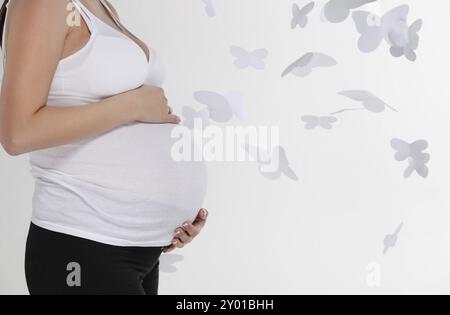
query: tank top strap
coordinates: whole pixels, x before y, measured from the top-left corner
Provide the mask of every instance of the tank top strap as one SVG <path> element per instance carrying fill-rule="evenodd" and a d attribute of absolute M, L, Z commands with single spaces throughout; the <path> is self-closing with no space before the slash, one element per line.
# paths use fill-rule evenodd
<path fill-rule="evenodd" d="M 95 18 L 91 12 L 82 4 L 80 0 L 71 0 L 72 3 L 82 17 L 85 22 L 87 25 L 91 33 L 93 33 L 96 29 Z"/>

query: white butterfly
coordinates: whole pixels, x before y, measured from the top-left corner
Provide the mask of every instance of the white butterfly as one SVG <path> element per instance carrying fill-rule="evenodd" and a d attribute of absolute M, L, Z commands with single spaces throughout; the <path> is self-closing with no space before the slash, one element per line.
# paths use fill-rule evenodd
<path fill-rule="evenodd" d="M 239 92 L 230 92 L 225 96 L 215 92 L 207 91 L 199 91 L 194 93 L 194 98 L 200 103 L 207 106 L 209 116 L 213 121 L 221 123 L 225 123 L 230 121 L 236 116 L 239 120 L 244 121 L 246 120 L 246 116 L 244 110 L 244 102 L 243 95 Z"/>
<path fill-rule="evenodd" d="M 408 161 L 408 166 L 404 173 L 404 178 L 409 178 L 415 171 L 424 178 L 428 177 L 429 170 L 426 164 L 430 161 L 430 154 L 422 152 L 427 149 L 429 145 L 426 140 L 419 140 L 412 143 L 407 142 L 399 139 L 393 139 L 391 142 L 392 149 L 396 150 L 395 159 L 398 161 Z"/>
<path fill-rule="evenodd" d="M 250 52 L 241 47 L 235 46 L 230 47 L 230 52 L 235 59 L 234 63 L 236 67 L 240 69 L 244 69 L 250 67 L 258 70 L 262 70 L 266 68 L 265 60 L 268 56 L 268 51 L 265 49 L 258 49 Z"/>
<path fill-rule="evenodd" d="M 306 54 L 287 67 L 285 71 L 282 74 L 282 78 L 290 74 L 300 77 L 305 77 L 311 74 L 314 68 L 325 67 L 332 67 L 337 65 L 336 60 L 329 56 L 321 53 L 315 53 L 311 52 Z"/>
<path fill-rule="evenodd" d="M 271 153 L 267 152 L 267 151 L 255 146 L 247 144 L 244 149 L 256 160 L 259 165 L 259 170 L 262 175 L 268 179 L 273 180 L 278 180 L 284 175 L 290 179 L 294 181 L 298 181 L 299 179 L 295 172 L 294 172 L 290 166 L 285 150 L 280 146 L 275 147 Z"/>
<path fill-rule="evenodd" d="M 375 2 L 378 0 L 329 0 L 324 7 L 322 15 L 327 21 L 334 23 L 339 23 L 345 21 L 349 16 L 352 9 L 355 9 L 367 4 Z"/>
<path fill-rule="evenodd" d="M 423 151 L 427 149 L 429 145 L 426 140 L 419 140 L 412 143 L 409 143 L 403 140 L 399 139 L 392 139 L 391 144 L 392 148 L 397 151 L 395 154 L 395 159 L 398 161 L 404 161 L 410 158 L 417 160 L 422 160 L 424 155 Z"/>
<path fill-rule="evenodd" d="M 383 112 L 388 108 L 396 112 L 398 111 L 389 105 L 385 102 L 370 92 L 362 90 L 355 90 L 351 91 L 347 91 L 339 92 L 340 95 L 345 96 L 353 100 L 360 102 L 364 107 L 366 109 L 371 112 L 375 113 L 379 113 Z M 345 109 L 340 111 L 332 114 L 339 114 L 350 109 Z"/>
<path fill-rule="evenodd" d="M 398 238 L 401 231 L 403 227 L 403 223 L 401 223 L 397 229 L 394 233 L 394 234 L 387 235 L 384 240 L 384 249 L 383 254 L 387 254 L 388 250 L 395 247 L 398 241 Z"/>
<path fill-rule="evenodd" d="M 395 34 L 396 37 L 407 38 L 409 30 L 407 23 L 407 20 L 409 12 L 409 5 L 403 5 L 393 9 L 380 18 L 372 13 L 365 11 L 357 11 L 353 13 L 353 18 L 357 29 L 361 36 L 358 42 L 358 46 L 361 51 L 367 53 L 371 52 L 377 49 L 384 40 L 392 45 L 389 38 L 390 34 Z"/>
<path fill-rule="evenodd" d="M 315 6 L 315 2 L 310 2 L 310 3 L 306 5 L 301 9 L 300 8 L 297 4 L 294 4 L 293 7 L 292 12 L 293 16 L 291 24 L 291 28 L 294 29 L 297 27 L 304 28 L 307 26 L 308 20 L 308 14 L 310 14 Z"/>
<path fill-rule="evenodd" d="M 195 124 L 196 120 L 201 121 L 203 129 L 209 125 L 209 113 L 207 109 L 204 109 L 197 111 L 190 107 L 186 106 L 182 108 L 182 113 L 185 118 L 183 125 L 191 129 L 195 129 Z"/>
<path fill-rule="evenodd" d="M 408 60 L 413 61 L 417 60 L 417 56 L 415 52 L 418 48 L 420 39 L 418 33 L 421 29 L 423 25 L 423 21 L 419 19 L 410 26 L 408 30 L 408 35 L 406 38 L 400 34 L 393 32 L 389 32 L 389 39 L 392 46 L 390 50 L 392 56 L 397 57 L 405 56 Z"/>
<path fill-rule="evenodd" d="M 302 119 L 305 123 L 305 129 L 309 130 L 314 129 L 318 127 L 329 130 L 333 128 L 333 124 L 337 122 L 339 120 L 335 117 L 331 116 L 317 116 L 307 115 L 302 117 Z"/>
<path fill-rule="evenodd" d="M 205 10 L 208 16 L 210 17 L 214 17 L 217 15 L 218 7 L 218 0 L 202 0 L 205 5 Z"/>

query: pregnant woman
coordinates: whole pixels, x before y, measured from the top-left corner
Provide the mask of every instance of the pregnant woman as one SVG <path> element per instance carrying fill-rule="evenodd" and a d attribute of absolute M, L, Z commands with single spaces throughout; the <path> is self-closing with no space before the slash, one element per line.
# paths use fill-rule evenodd
<path fill-rule="evenodd" d="M 35 180 L 32 221 L 27 239 L 25 269 L 30 294 L 158 294 L 159 260 L 161 254 L 182 247 L 198 235 L 206 222 L 207 211 L 201 208 L 206 191 L 207 173 L 202 162 L 175 162 L 170 155 L 175 140 L 170 135 L 180 120 L 172 114 L 162 88 L 164 73 L 160 58 L 155 49 L 147 46 L 124 27 L 112 5 L 104 0 L 10 0 L 3 4 L 1 18 L 4 70 L 0 108 L 0 132 L 1 142 L 7 153 L 14 156 L 29 153 L 32 174 Z"/>

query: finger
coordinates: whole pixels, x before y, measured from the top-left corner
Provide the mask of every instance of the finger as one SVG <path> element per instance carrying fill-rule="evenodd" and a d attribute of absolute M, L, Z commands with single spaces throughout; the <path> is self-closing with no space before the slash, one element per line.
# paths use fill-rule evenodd
<path fill-rule="evenodd" d="M 187 232 L 180 228 L 179 227 L 176 231 L 175 236 L 177 238 L 185 245 L 191 242 L 192 241 L 192 237 L 188 234 L 187 233 Z"/>
<path fill-rule="evenodd" d="M 182 226 L 182 227 L 187 234 L 191 237 L 193 238 L 197 236 L 200 232 L 200 227 L 198 227 L 189 222 L 185 222 Z"/>
<path fill-rule="evenodd" d="M 169 114 L 169 116 L 168 114 L 164 120 L 164 122 L 174 124 L 178 124 L 182 121 L 181 120 L 179 117 L 175 115 Z"/>
<path fill-rule="evenodd" d="M 165 247 L 163 251 L 165 253 L 169 253 L 173 251 L 173 249 L 174 251 L 176 247 L 174 245 L 170 245 L 170 246 Z"/>
<path fill-rule="evenodd" d="M 184 245 L 178 238 L 174 238 L 176 239 L 172 240 L 172 245 L 173 245 L 177 248 L 183 248 L 184 246 Z"/>
<path fill-rule="evenodd" d="M 206 220 L 208 216 L 208 211 L 205 209 L 201 209 L 197 217 L 193 223 L 193 225 L 194 225 L 199 228 L 203 228 L 206 223 Z"/>

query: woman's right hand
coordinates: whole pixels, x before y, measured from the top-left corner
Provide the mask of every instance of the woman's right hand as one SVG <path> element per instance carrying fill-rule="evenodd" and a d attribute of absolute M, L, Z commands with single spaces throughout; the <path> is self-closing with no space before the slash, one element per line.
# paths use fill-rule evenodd
<path fill-rule="evenodd" d="M 171 114 L 171 109 L 168 104 L 168 101 L 162 88 L 148 85 L 144 85 L 139 88 L 128 92 L 122 95 L 128 98 L 127 102 L 131 103 L 133 107 L 134 120 L 139 122 L 148 123 L 159 123 L 157 124 L 168 123 L 177 124 L 181 122 L 178 116 Z"/>

